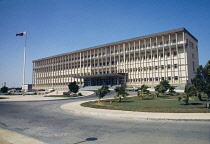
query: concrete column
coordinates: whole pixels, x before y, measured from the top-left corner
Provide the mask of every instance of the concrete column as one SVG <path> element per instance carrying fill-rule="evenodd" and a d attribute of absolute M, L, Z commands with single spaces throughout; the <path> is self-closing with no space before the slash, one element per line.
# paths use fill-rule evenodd
<path fill-rule="evenodd" d="M 109 73 L 112 73 L 112 52 L 111 54 L 112 47 L 110 45 L 109 54 L 110 58 L 109 63 Z"/>
<path fill-rule="evenodd" d="M 123 71 L 125 74 L 126 70 L 126 49 L 125 51 L 126 47 L 125 49 L 125 44 L 123 44 L 123 48 L 124 56 L 123 54 L 124 59 L 124 63 L 122 67 L 122 69 L 125 69 Z M 126 84 L 125 82 L 124 84 Z M 124 79 L 125 79 L 125 78 L 124 77 Z"/>
<path fill-rule="evenodd" d="M 145 51 L 144 49 L 145 53 L 145 58 L 144 63 L 144 67 L 146 67 L 146 71 L 144 71 L 144 74 L 146 74 L 146 82 L 143 83 L 148 83 L 147 78 L 148 80 L 147 70 L 148 64 L 147 66 L 147 61 L 146 48 L 146 40 L 144 38 L 144 42 L 145 48 L 144 47 Z M 144 77 L 145 79 L 145 76 Z"/>
<path fill-rule="evenodd" d="M 90 49 L 90 58 L 87 59 L 90 59 L 90 69 L 89 67 L 90 71 L 90 75 L 92 75 L 92 60 L 91 56 L 92 58 L 92 53 Z"/>
<path fill-rule="evenodd" d="M 164 40 L 164 36 L 162 36 L 163 50 L 163 59 L 164 65 L 163 63 L 164 67 L 164 71 L 161 72 L 163 72 L 162 75 L 164 78 L 164 80 L 166 80 L 166 76 L 167 70 L 165 60 L 166 62 L 165 57 L 165 51 Z"/>
<path fill-rule="evenodd" d="M 95 50 L 94 48 L 94 75 L 96 74 L 96 65 L 95 64 L 96 64 L 95 60 L 96 58 L 95 53 L 96 55 Z M 98 66 L 97 65 L 97 67 L 98 67 Z"/>
<path fill-rule="evenodd" d="M 158 66 L 157 64 L 158 76 L 158 81 L 160 81 L 160 74 L 159 70 L 160 68 L 160 58 L 159 60 L 160 55 L 159 57 L 158 43 L 157 36 L 156 38 L 156 46 L 157 54 L 157 58 Z"/>
<path fill-rule="evenodd" d="M 152 77 L 152 82 L 149 82 L 153 84 L 154 82 L 154 66 L 153 62 L 154 64 L 154 59 L 152 49 L 152 40 L 150 37 L 150 56 L 151 54 L 150 62 L 151 64 L 150 65 L 152 68 L 153 69 L 149 72 L 151 73 L 152 72 L 152 76 L 151 79 Z"/>
<path fill-rule="evenodd" d="M 115 51 L 116 49 L 114 44 L 114 51 L 113 49 L 114 59 L 114 73 L 116 73 L 116 64 L 117 66 L 116 59 L 116 52 Z"/>
<path fill-rule="evenodd" d="M 128 44 L 129 53 L 128 51 L 128 59 L 127 64 L 128 76 L 128 80 L 130 85 L 131 85 L 131 81 L 132 77 L 131 78 L 131 73 L 130 68 L 131 70 L 131 65 L 130 52 L 131 50 L 130 45 L 130 41 Z M 124 63 L 126 63 L 125 61 Z"/>
<path fill-rule="evenodd" d="M 142 77 L 141 64 L 142 60 L 141 62 L 141 41 L 139 39 L 139 67 L 140 69 L 138 73 L 139 74 L 140 84 L 142 84 L 142 79 L 141 81 Z"/>
<path fill-rule="evenodd" d="M 187 61 L 187 56 L 185 44 L 185 32 L 183 32 L 183 46 L 184 52 L 184 56 L 185 64 L 184 62 L 185 70 L 185 79 L 187 83 L 188 78 L 188 74 Z M 178 40 L 175 42 L 178 43 Z"/>
<path fill-rule="evenodd" d="M 136 68 L 136 61 L 137 63 L 136 58 L 136 53 L 135 55 L 136 50 L 136 47 L 135 40 L 133 44 L 134 50 L 134 63 L 132 63 L 133 66 L 135 71 L 133 72 L 135 81 L 135 85 L 137 81 L 136 80 L 137 78 L 136 74 L 137 76 L 136 71 L 137 73 Z"/>
<path fill-rule="evenodd" d="M 100 49 L 97 49 L 97 55 L 98 61 L 97 68 L 98 66 L 97 72 L 99 75 L 100 71 L 100 67 L 99 69 L 100 65 L 100 59 L 99 61 L 100 58 L 99 57 Z"/>
<path fill-rule="evenodd" d="M 173 64 L 174 66 L 174 62 L 172 61 L 174 61 L 172 56 L 171 45 L 171 36 L 169 33 L 169 43 L 170 57 L 170 63 L 171 67 L 170 65 L 171 69 L 170 67 L 171 73 L 171 83 L 175 83 L 174 82 L 173 76 L 174 78 L 172 71 L 174 71 Z"/>
<path fill-rule="evenodd" d="M 105 52 L 105 72 L 107 75 L 107 47 L 104 48 Z"/>
<path fill-rule="evenodd" d="M 177 62 L 178 66 L 177 69 L 178 67 L 178 80 L 180 84 L 180 79 L 181 75 L 182 75 L 180 70 L 181 68 L 181 61 L 180 63 L 181 60 L 179 55 L 178 46 L 177 39 L 178 41 L 177 34 L 178 33 L 175 33 L 176 43 L 177 59 L 178 64 Z"/>

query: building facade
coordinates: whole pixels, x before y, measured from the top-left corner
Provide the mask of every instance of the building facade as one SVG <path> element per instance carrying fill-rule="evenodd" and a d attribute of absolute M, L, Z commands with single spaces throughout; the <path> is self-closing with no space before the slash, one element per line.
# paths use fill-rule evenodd
<path fill-rule="evenodd" d="M 81 86 L 115 85 L 121 85 L 123 84 L 135 86 L 140 86 L 143 84 L 149 85 L 153 87 L 158 84 L 162 80 L 169 80 L 170 84 L 177 86 L 181 89 L 183 89 L 185 85 L 191 83 L 191 79 L 194 77 L 194 73 L 199 64 L 198 57 L 198 40 L 184 28 L 176 29 L 139 37 L 120 41 L 102 45 L 53 56 L 36 60 L 33 61 L 33 89 L 44 89 L 53 88 L 59 90 L 66 90 L 69 83 L 75 81 Z"/>

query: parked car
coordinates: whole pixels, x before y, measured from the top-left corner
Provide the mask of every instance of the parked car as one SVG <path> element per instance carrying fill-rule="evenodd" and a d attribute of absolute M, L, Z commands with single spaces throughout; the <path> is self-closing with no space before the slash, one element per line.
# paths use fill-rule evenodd
<path fill-rule="evenodd" d="M 137 91 L 138 89 L 138 88 L 133 86 L 130 86 L 126 87 L 126 90 L 129 91 Z"/>

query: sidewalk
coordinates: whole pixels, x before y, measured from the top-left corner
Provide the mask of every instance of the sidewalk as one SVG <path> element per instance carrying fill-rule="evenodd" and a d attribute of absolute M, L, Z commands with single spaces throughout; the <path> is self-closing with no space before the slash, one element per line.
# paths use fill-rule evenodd
<path fill-rule="evenodd" d="M 28 137 L 17 133 L 6 130 L 0 128 L 0 144 L 46 144 L 42 142 L 33 138 Z"/>
<path fill-rule="evenodd" d="M 80 104 L 85 102 L 87 101 L 79 101 L 81 102 L 66 103 L 68 104 L 61 105 L 61 108 L 68 111 L 81 114 L 91 115 L 100 116 L 104 116 L 118 118 L 132 119 L 145 120 L 164 120 L 183 121 L 210 121 L 210 113 L 164 113 L 146 112 L 137 112 L 127 111 L 100 109 L 90 108 L 81 106 Z"/>
<path fill-rule="evenodd" d="M 45 95 L 25 95 L 26 96 L 18 95 L 0 95 L 1 98 L 6 98 L 4 99 L 0 99 L 0 102 L 18 101 L 36 101 L 51 100 L 58 100 L 65 99 L 69 99 L 69 97 L 44 97 L 46 96 Z M 87 96 L 92 94 L 95 92 L 89 91 L 81 91 L 81 92 L 83 96 Z M 48 95 L 46 95 L 47 96 L 50 95 L 49 93 Z M 58 95 L 60 94 L 59 92 Z M 57 94 L 52 94 L 55 95 Z M 81 95 L 80 97 L 82 97 Z"/>

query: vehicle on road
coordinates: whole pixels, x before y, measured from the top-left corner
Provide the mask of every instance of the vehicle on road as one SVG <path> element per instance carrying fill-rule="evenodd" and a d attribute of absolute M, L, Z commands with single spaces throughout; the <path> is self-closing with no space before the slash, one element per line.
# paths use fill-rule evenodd
<path fill-rule="evenodd" d="M 137 91 L 139 89 L 136 87 L 132 86 L 128 86 L 127 88 L 126 86 L 126 91 Z"/>

